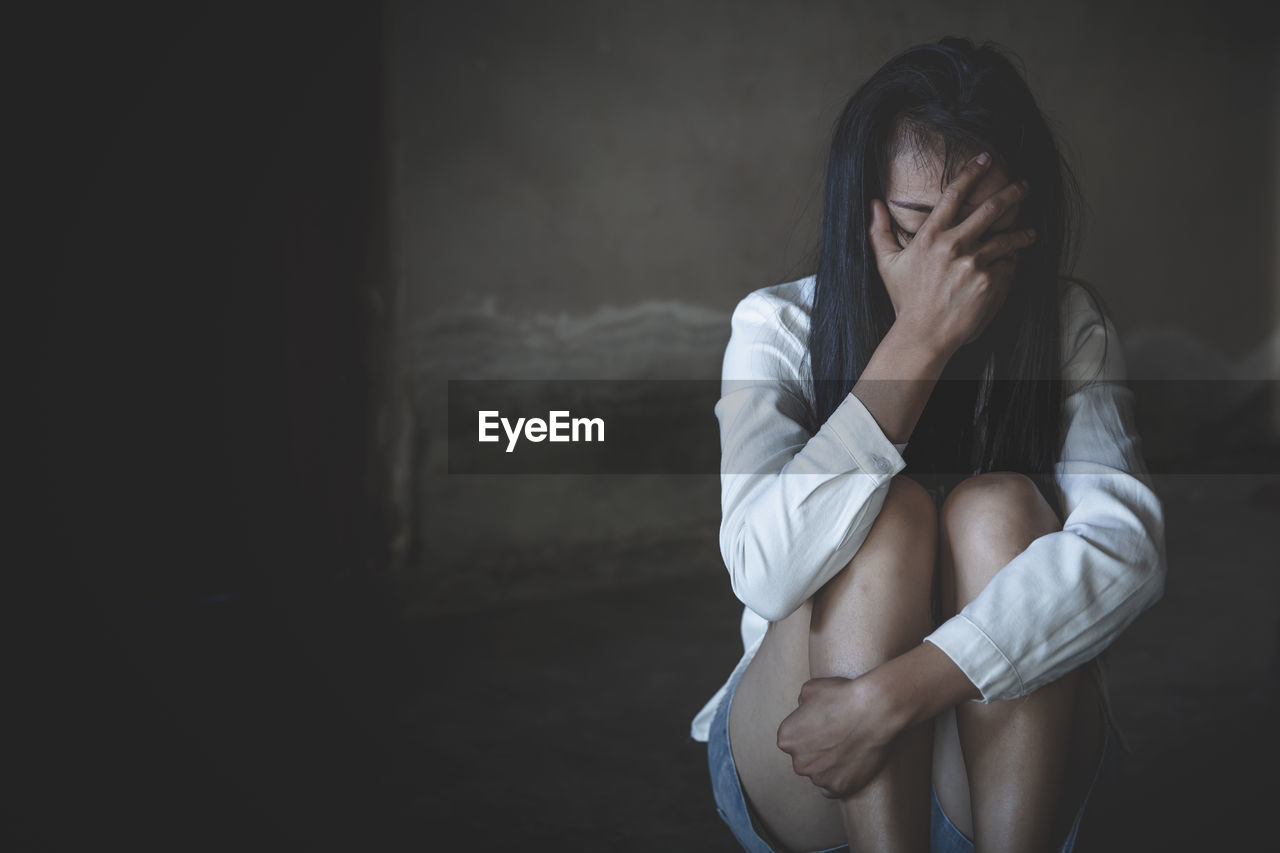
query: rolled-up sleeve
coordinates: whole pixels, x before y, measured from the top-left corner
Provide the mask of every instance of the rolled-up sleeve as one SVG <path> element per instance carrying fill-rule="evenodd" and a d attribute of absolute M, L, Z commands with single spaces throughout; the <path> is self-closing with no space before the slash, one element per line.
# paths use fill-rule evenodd
<path fill-rule="evenodd" d="M 974 600 L 925 639 L 942 649 L 981 691 L 983 703 L 1023 696 L 1058 678 L 1103 652 L 1140 613 L 1161 598 L 1166 571 L 1163 510 L 1142 455 L 1141 441 L 1135 428 L 1133 391 L 1127 386 L 1122 347 L 1113 325 L 1077 287 L 1064 307 L 1063 363 L 1065 440 L 1054 474 L 1065 515 L 1063 530 L 1040 536 L 1002 568 Z"/>
<path fill-rule="evenodd" d="M 715 407 L 721 438 L 721 507 L 720 548 L 736 596 L 751 610 L 768 621 L 784 619 L 844 567 L 863 543 L 883 504 L 890 480 L 907 465 L 901 454 L 859 399 L 850 393 L 815 434 L 808 430 L 809 413 L 798 368 L 804 361 L 804 344 L 778 317 L 777 309 L 757 292 L 740 301 L 731 320 L 731 335 L 724 359 L 721 397 Z"/>

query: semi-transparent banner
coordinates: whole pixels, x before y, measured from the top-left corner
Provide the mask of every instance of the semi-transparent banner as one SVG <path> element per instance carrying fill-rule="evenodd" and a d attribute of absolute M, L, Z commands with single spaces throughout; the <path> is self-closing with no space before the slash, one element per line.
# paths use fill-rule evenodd
<path fill-rule="evenodd" d="M 813 383 L 701 380 L 448 380 L 448 474 L 679 474 L 753 473 L 766 457 L 799 452 L 813 433 Z M 1126 383 L 1092 382 L 1082 388 L 1065 389 L 1064 423 L 1079 431 L 1089 428 L 1101 443 L 1137 433 L 1143 457 L 1152 474 L 1280 474 L 1277 407 L 1277 380 L 1131 380 Z M 838 432 L 844 441 L 865 441 L 871 450 L 876 434 L 867 432 L 866 412 L 853 405 L 837 408 Z M 953 394 L 972 400 L 974 391 L 959 381 L 933 383 L 930 395 Z M 736 444 L 728 459 L 744 459 L 742 472 L 722 470 L 721 433 Z M 848 466 L 847 459 L 833 458 L 831 466 Z M 889 394 L 907 394 L 911 389 L 895 388 Z M 909 444 L 904 458 L 913 461 Z"/>

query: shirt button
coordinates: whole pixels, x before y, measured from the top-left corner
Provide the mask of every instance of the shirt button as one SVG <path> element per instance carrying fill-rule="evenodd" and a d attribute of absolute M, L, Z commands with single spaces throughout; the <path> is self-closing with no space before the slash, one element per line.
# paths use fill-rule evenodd
<path fill-rule="evenodd" d="M 892 469 L 892 463 L 884 457 L 879 455 L 872 456 L 872 467 L 877 473 L 884 474 L 889 473 Z"/>

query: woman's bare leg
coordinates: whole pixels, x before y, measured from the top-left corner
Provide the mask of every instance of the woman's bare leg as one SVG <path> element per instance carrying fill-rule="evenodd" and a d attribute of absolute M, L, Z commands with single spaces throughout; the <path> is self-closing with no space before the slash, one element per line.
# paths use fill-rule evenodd
<path fill-rule="evenodd" d="M 938 784 L 939 800 L 957 827 L 974 838 L 978 850 L 1046 851 L 1065 829 L 1063 819 L 1075 810 L 1061 807 L 1064 802 L 1079 804 L 1091 762 L 1067 761 L 1073 750 L 1095 756 L 1099 719 L 1092 701 L 1081 702 L 1079 669 L 1023 698 L 986 704 L 963 702 L 954 709 L 972 814 L 964 814 L 963 799 L 950 784 Z M 941 592 L 944 610 L 952 614 L 973 600 L 1002 567 L 1041 535 L 1060 529 L 1062 524 L 1028 477 L 1008 472 L 994 472 L 967 479 L 954 489 L 943 506 L 939 527 Z M 938 750 L 938 765 L 946 764 L 946 750 Z M 939 765 L 936 775 L 955 777 Z"/>
<path fill-rule="evenodd" d="M 794 614 L 770 626 L 759 651 L 743 675 L 730 709 L 730 741 L 744 791 L 768 834 L 790 850 L 817 850 L 847 842 L 856 850 L 928 850 L 931 726 L 919 726 L 902 734 L 885 769 L 859 793 L 843 800 L 828 799 L 807 778 L 794 775 L 790 757 L 776 747 L 778 725 L 797 707 L 800 688 L 808 678 L 835 675 L 854 677 L 917 645 L 930 629 L 929 607 L 936 555 L 937 514 L 931 498 L 917 482 L 903 476 L 893 478 L 882 510 L 854 559 Z"/>

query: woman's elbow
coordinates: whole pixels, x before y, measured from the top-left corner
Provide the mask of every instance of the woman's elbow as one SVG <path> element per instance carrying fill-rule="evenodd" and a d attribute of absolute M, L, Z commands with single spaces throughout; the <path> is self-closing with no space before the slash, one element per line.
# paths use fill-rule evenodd
<path fill-rule="evenodd" d="M 1152 543 L 1148 548 L 1133 555 L 1128 562 L 1128 598 L 1132 602 L 1134 615 L 1143 612 L 1157 603 L 1163 596 L 1167 571 L 1164 549 L 1157 543 Z"/>
<path fill-rule="evenodd" d="M 737 598 L 749 609 L 767 621 L 776 622 L 783 620 L 798 608 L 799 603 L 792 603 L 791 598 L 779 595 L 776 590 L 765 589 L 757 586 L 744 585 L 734 582 L 734 591 Z"/>
<path fill-rule="evenodd" d="M 735 595 L 745 606 L 766 620 L 772 622 L 780 621 L 788 616 L 799 606 L 799 602 L 792 603 L 793 595 L 787 590 L 783 589 L 775 582 L 771 582 L 763 570 L 740 561 L 729 566 L 732 587 Z"/>
<path fill-rule="evenodd" d="M 1148 572 L 1147 585 L 1149 589 L 1147 607 L 1154 605 L 1163 597 L 1167 575 L 1167 565 L 1164 552 L 1162 548 L 1153 556 Z"/>
<path fill-rule="evenodd" d="M 801 590 L 790 588 L 781 577 L 769 571 L 771 560 L 757 549 L 748 548 L 743 541 L 739 540 L 723 554 L 730 575 L 731 585 L 735 596 L 748 608 L 766 620 L 772 622 L 781 621 L 797 609 L 803 602 Z"/>

